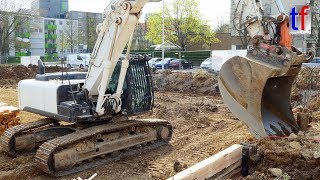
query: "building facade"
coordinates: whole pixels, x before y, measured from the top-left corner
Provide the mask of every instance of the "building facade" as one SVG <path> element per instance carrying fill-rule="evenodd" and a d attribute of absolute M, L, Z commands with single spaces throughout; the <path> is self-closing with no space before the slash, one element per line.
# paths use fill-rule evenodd
<path fill-rule="evenodd" d="M 28 48 L 20 49 L 14 46 L 10 49 L 10 56 L 25 56 L 29 55 L 36 56 L 43 56 L 49 58 L 54 58 L 63 57 L 69 54 L 78 53 L 78 21 L 76 20 L 61 19 L 51 18 L 35 17 L 31 17 L 29 20 L 28 27 L 26 27 L 21 31 L 15 32 L 15 40 L 22 40 L 26 42 L 30 42 L 30 46 Z"/>
<path fill-rule="evenodd" d="M 39 13 L 38 14 L 39 16 L 49 18 L 65 18 L 66 13 L 69 11 L 69 4 L 68 0 L 34 0 L 31 4 L 31 9 L 32 9 Z"/>
<path fill-rule="evenodd" d="M 30 42 L 31 44 L 30 49 L 31 55 L 36 56 L 44 56 L 45 54 L 45 40 L 44 42 L 45 35 L 45 31 L 44 18 L 39 18 L 35 17 L 31 19 L 30 20 L 30 30 L 29 30 L 31 35 L 30 38 Z"/>
<path fill-rule="evenodd" d="M 71 11 L 67 13 L 66 18 L 67 19 L 73 20 L 77 20 L 78 22 L 79 42 L 79 53 L 83 53 L 92 52 L 93 49 L 97 38 L 96 29 L 96 28 L 98 24 L 103 22 L 103 14 L 101 13 L 84 12 L 78 11 Z"/>

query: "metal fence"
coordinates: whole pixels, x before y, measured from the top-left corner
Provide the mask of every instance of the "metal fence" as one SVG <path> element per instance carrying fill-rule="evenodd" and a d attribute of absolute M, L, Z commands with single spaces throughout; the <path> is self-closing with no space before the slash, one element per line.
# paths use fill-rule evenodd
<path fill-rule="evenodd" d="M 3 63 L 7 64 L 20 64 L 21 62 L 21 56 L 8 56 L 10 57 L 6 58 L 6 62 Z M 46 56 L 40 56 L 40 59 L 44 62 L 57 62 L 60 60 L 56 57 L 54 57 L 50 56 L 52 57 Z"/>
<path fill-rule="evenodd" d="M 212 51 L 206 50 L 202 51 L 165 51 L 164 57 L 167 58 L 173 58 L 184 59 L 189 61 L 193 63 L 194 66 L 199 66 L 206 58 L 211 57 L 211 55 Z M 133 51 L 130 53 L 135 54 L 148 55 L 152 57 L 162 57 L 162 51 Z M 6 59 L 6 64 L 20 64 L 20 58 L 22 57 L 16 56 L 11 56 Z M 40 56 L 40 59 L 44 62 L 57 62 L 59 61 L 58 58 L 46 56 Z"/>
<path fill-rule="evenodd" d="M 211 55 L 212 51 L 206 50 L 202 51 L 165 51 L 164 56 L 166 58 L 173 58 L 184 59 L 189 61 L 193 63 L 193 65 L 198 66 L 202 63 L 201 62 L 205 60 L 206 58 L 211 57 Z M 148 55 L 152 57 L 157 57 L 161 58 L 162 56 L 162 51 L 132 51 L 131 53 L 135 54 Z"/>

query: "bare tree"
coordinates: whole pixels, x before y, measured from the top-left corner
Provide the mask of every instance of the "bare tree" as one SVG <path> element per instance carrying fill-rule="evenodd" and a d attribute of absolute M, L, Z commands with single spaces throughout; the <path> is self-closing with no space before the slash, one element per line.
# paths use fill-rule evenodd
<path fill-rule="evenodd" d="M 133 42 L 132 49 L 135 50 L 146 50 L 149 46 L 150 48 L 151 44 L 145 37 L 147 32 L 146 23 L 139 23 L 136 27 L 135 31 L 133 35 Z"/>
<path fill-rule="evenodd" d="M 14 33 L 21 29 L 25 24 L 29 23 L 29 17 L 33 14 L 30 12 L 26 12 L 26 10 L 21 8 L 22 7 L 26 4 L 30 2 L 30 0 L 0 0 L 0 63 L 2 64 L 7 62 L 8 57 L 10 48 L 14 46 L 15 44 L 15 35 Z"/>
<path fill-rule="evenodd" d="M 96 32 L 96 28 L 99 23 L 97 19 L 92 17 L 87 17 L 86 22 L 86 28 L 85 32 L 86 34 L 86 38 L 87 48 L 88 52 L 92 52 L 97 38 L 98 36 Z"/>
<path fill-rule="evenodd" d="M 217 28 L 214 30 L 216 33 L 229 33 L 230 32 L 230 28 L 229 30 L 230 27 L 230 24 L 228 23 L 226 23 L 222 21 L 221 20 L 218 24 Z"/>
<path fill-rule="evenodd" d="M 70 49 L 71 51 L 71 53 L 75 53 L 74 50 L 77 46 L 78 48 L 78 24 L 77 20 L 67 19 L 65 22 L 64 26 L 63 24 L 62 32 L 58 34 L 58 49 L 59 51 L 63 51 L 66 49 Z"/>

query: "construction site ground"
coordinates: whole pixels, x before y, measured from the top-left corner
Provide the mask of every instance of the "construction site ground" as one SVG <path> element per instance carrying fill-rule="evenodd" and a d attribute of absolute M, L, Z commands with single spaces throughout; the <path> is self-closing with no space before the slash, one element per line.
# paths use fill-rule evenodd
<path fill-rule="evenodd" d="M 134 118 L 159 118 L 168 120 L 173 125 L 174 135 L 169 145 L 139 155 L 114 162 L 86 171 L 60 178 L 64 179 L 71 179 L 79 177 L 87 178 L 95 173 L 99 175 L 94 179 L 164 179 L 176 174 L 176 173 L 201 161 L 234 144 L 245 142 L 257 143 L 257 141 L 252 137 L 244 124 L 233 116 L 218 93 L 216 76 L 205 72 L 187 73 L 173 73 L 167 71 L 160 73 L 154 74 L 155 96 L 154 111 Z M 273 177 L 268 168 L 282 168 L 283 173 L 287 173 L 294 179 L 301 177 L 294 174 L 311 174 L 309 178 L 320 177 L 319 170 L 308 170 L 309 163 L 306 163 L 306 158 L 301 150 L 291 150 L 289 144 L 294 140 L 281 139 L 274 141 L 265 140 L 258 142 L 262 153 L 259 162 L 251 169 L 252 175 L 247 179 L 267 179 Z M 52 179 L 37 168 L 32 156 L 12 157 L 0 151 L 0 179 Z M 14 106 L 18 106 L 17 82 L 22 79 L 33 78 L 36 73 L 36 68 L 0 66 L 0 101 Z M 315 136 L 320 133 L 317 113 L 320 101 L 301 93 L 310 89 L 313 94 L 319 83 L 315 80 L 306 85 L 299 81 L 294 87 L 295 105 L 302 105 L 309 108 L 313 120 L 312 127 L 313 134 L 307 136 Z M 319 167 L 320 161 L 313 156 L 319 148 L 317 142 L 301 140 L 306 135 L 300 134 L 297 140 L 310 154 L 312 166 Z M 38 120 L 44 117 L 21 111 L 21 122 L 25 123 Z M 301 166 L 294 166 L 294 158 L 299 162 L 305 163 Z M 304 74 L 300 78 L 310 77 L 309 71 Z M 312 71 L 314 76 L 319 76 L 319 73 Z M 274 146 L 281 147 L 274 150 Z M 281 154 L 284 158 L 278 158 Z M 292 158 L 290 162 L 286 158 Z"/>

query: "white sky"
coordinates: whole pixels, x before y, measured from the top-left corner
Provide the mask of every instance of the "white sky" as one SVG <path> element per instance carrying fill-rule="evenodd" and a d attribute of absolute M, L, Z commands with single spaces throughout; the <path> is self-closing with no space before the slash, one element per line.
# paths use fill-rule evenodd
<path fill-rule="evenodd" d="M 200 11 L 204 20 L 207 20 L 209 23 L 213 28 L 217 26 L 220 22 L 229 22 L 230 16 L 230 0 L 197 0 L 199 1 L 199 5 Z M 101 13 L 108 4 L 110 0 L 69 0 L 69 10 L 84 11 L 93 12 L 97 12 Z M 149 3 L 145 6 L 144 11 L 144 13 L 151 12 L 157 10 L 161 10 L 162 6 L 162 0 L 161 2 L 153 3 Z M 165 0 L 165 3 L 171 3 L 169 2 L 173 0 Z"/>

